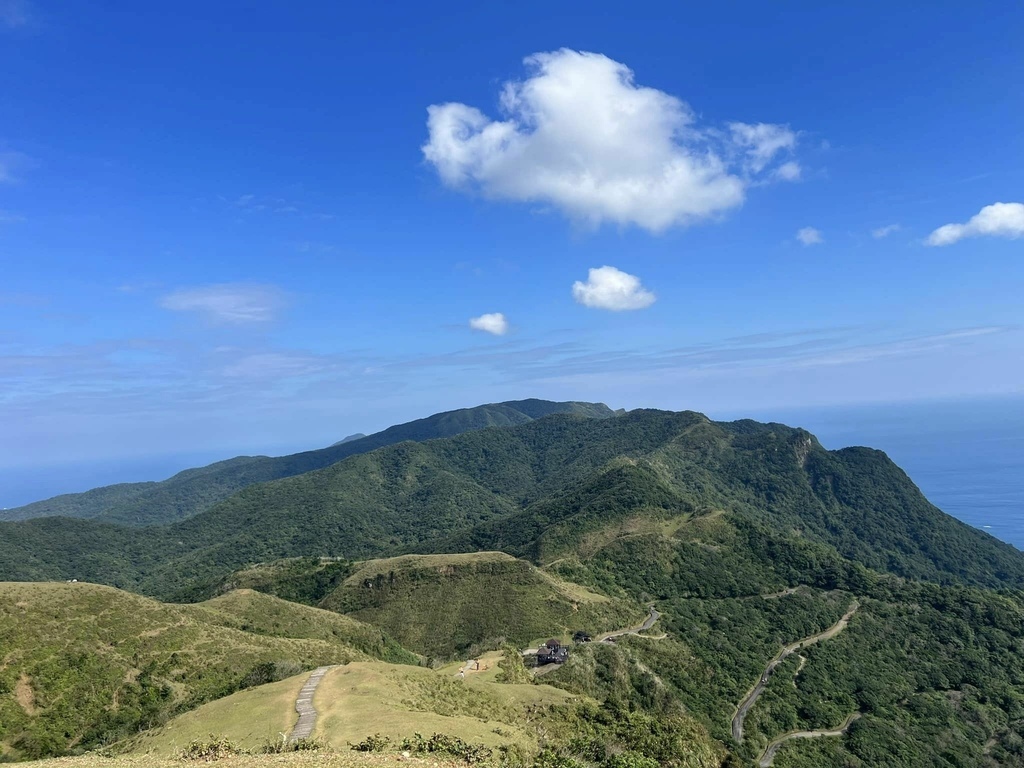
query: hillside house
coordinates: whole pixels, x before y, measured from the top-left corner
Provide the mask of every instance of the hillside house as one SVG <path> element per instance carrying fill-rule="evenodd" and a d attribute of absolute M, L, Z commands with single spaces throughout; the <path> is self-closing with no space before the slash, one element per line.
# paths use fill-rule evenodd
<path fill-rule="evenodd" d="M 538 648 L 537 657 L 537 666 L 549 664 L 561 664 L 568 660 L 569 654 L 569 648 L 563 645 L 556 639 L 551 639 Z"/>

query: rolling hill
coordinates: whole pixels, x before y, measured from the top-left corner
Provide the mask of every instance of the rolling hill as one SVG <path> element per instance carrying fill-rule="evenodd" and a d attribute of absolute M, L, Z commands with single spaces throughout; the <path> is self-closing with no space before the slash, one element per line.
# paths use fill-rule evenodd
<path fill-rule="evenodd" d="M 320 665 L 375 658 L 416 663 L 417 659 L 374 628 L 346 617 L 256 593 L 232 593 L 199 605 L 168 605 L 108 587 L 82 583 L 0 583 L 0 647 L 4 653 L 0 672 L 0 756 L 34 757 L 107 743 L 163 721 L 174 714 L 245 687 Z"/>
<path fill-rule="evenodd" d="M 259 565 L 230 575 L 216 589 L 232 588 L 243 584 L 252 589 L 345 614 L 381 629 L 405 648 L 440 659 L 471 656 L 483 649 L 495 648 L 507 642 L 521 647 L 550 635 L 564 635 L 583 628 L 595 633 L 638 623 L 646 612 L 632 601 L 614 600 L 550 575 L 521 560 L 497 551 L 455 555 L 412 555 L 356 563 L 320 562 L 311 558 Z"/>
<path fill-rule="evenodd" d="M 320 683 L 313 702 L 318 712 L 318 725 L 313 736 L 341 751 L 373 734 L 381 734 L 397 742 L 418 732 L 423 734 L 444 733 L 489 746 L 513 745 L 527 753 L 537 753 L 538 731 L 530 726 L 527 707 L 565 706 L 578 698 L 561 689 L 540 685 L 498 683 L 455 679 L 451 673 L 378 662 L 357 662 L 330 671 Z M 225 737 L 242 748 L 255 749 L 288 733 L 298 718 L 292 706 L 306 674 L 264 686 L 244 690 L 182 715 L 140 738 L 131 748 L 132 753 L 171 756 L 192 741 L 206 739 L 212 733 Z"/>
<path fill-rule="evenodd" d="M 484 405 L 442 413 L 389 428 L 372 435 L 352 435 L 327 448 L 280 457 L 242 456 L 181 472 L 164 481 L 120 484 L 98 488 L 82 493 L 63 495 L 15 508 L 0 511 L 0 519 L 9 521 L 58 516 L 98 520 L 124 525 L 139 526 L 168 524 L 198 514 L 249 485 L 297 475 L 331 465 L 347 457 L 409 440 L 418 441 L 451 436 L 488 427 L 516 425 L 556 413 L 572 413 L 594 418 L 608 418 L 615 413 L 604 404 L 577 402 L 554 402 L 531 399 Z"/>

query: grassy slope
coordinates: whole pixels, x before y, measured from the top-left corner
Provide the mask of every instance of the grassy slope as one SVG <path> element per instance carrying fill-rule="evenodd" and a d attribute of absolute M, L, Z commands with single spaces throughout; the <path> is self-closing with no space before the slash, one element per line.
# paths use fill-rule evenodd
<path fill-rule="evenodd" d="M 538 399 L 492 404 L 446 412 L 392 427 L 372 435 L 339 443 L 326 448 L 282 457 L 242 456 L 182 472 L 162 482 L 131 483 L 105 487 L 78 494 L 66 494 L 13 509 L 0 511 L 0 520 L 25 520 L 38 517 L 59 516 L 95 519 L 127 525 L 153 525 L 170 523 L 202 512 L 249 485 L 294 476 L 328 466 L 348 457 L 409 440 L 419 441 L 451 436 L 492 426 L 511 426 L 555 413 L 572 413 L 595 418 L 607 418 L 614 413 L 604 404 L 573 402 L 555 403 Z"/>
<path fill-rule="evenodd" d="M 396 760 L 395 754 L 378 754 L 347 751 L 332 753 L 306 752 L 266 755 L 242 755 L 217 761 L 218 768 L 383 768 L 394 768 Z M 139 755 L 111 757 L 99 755 L 58 758 L 31 762 L 26 764 L 32 768 L 180 768 L 189 764 L 174 756 Z M 465 762 L 449 759 L 441 759 L 431 756 L 426 759 L 409 760 L 409 764 L 433 768 L 465 768 Z"/>
<path fill-rule="evenodd" d="M 208 740 L 213 735 L 227 738 L 241 749 L 256 750 L 270 742 L 276 743 L 288 735 L 299 717 L 294 707 L 299 691 L 310 674 L 304 673 L 283 680 L 240 691 L 208 703 L 174 718 L 162 726 L 146 732 L 132 742 L 131 751 L 135 754 L 173 756 L 192 742 Z"/>
<path fill-rule="evenodd" d="M 537 733 L 529 726 L 527 708 L 563 704 L 575 698 L 569 692 L 547 686 L 513 685 L 457 679 L 450 675 L 428 669 L 375 662 L 357 662 L 327 672 L 313 700 L 319 714 L 315 736 L 340 751 L 376 732 L 398 740 L 418 732 L 428 735 L 437 732 L 456 735 L 468 741 L 490 745 L 516 744 L 528 752 L 537 751 Z M 269 685 L 259 686 L 204 705 L 141 737 L 131 750 L 136 753 L 171 755 L 194 739 L 206 739 L 211 734 L 224 736 L 243 748 L 254 749 L 288 731 L 295 719 L 293 708 L 295 697 L 307 674 Z"/>
<path fill-rule="evenodd" d="M 375 630 L 345 617 L 261 595 L 231 595 L 202 605 L 167 605 L 107 587 L 81 583 L 0 583 L 0 726 L 0 749 L 28 756 L 56 752 L 72 746 L 101 743 L 162 719 L 171 713 L 229 693 L 261 665 L 278 663 L 299 668 L 368 657 L 368 652 L 395 658 L 394 644 Z"/>
<path fill-rule="evenodd" d="M 409 649 L 440 658 L 463 655 L 481 647 L 493 647 L 505 641 L 523 646 L 539 636 L 559 635 L 582 628 L 595 632 L 634 624 L 645 612 L 633 603 L 610 599 L 545 574 L 526 562 L 501 553 L 489 552 L 459 555 L 407 556 L 361 563 L 341 585 L 321 601 L 321 607 L 348 614 L 382 628 Z"/>

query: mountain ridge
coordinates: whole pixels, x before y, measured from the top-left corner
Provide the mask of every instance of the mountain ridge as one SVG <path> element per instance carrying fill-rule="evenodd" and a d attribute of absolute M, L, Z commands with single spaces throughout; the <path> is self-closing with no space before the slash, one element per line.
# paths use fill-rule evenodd
<path fill-rule="evenodd" d="M 133 526 L 161 525 L 176 522 L 207 510 L 220 501 L 252 484 L 285 478 L 322 468 L 348 457 L 407 440 L 422 441 L 488 427 L 518 424 L 556 413 L 575 413 L 594 418 L 609 418 L 617 413 L 604 404 L 575 401 L 558 402 L 527 399 L 489 404 L 443 412 L 390 427 L 371 435 L 352 435 L 328 447 L 279 457 L 239 456 L 179 472 L 166 480 L 116 484 L 92 489 L 81 493 L 67 494 L 0 511 L 0 521 L 14 521 L 59 516 L 98 520 Z"/>
<path fill-rule="evenodd" d="M 824 450 L 806 430 L 747 422 L 713 422 L 698 413 L 637 410 L 614 419 L 592 419 L 559 413 L 512 427 L 495 427 L 422 442 L 405 442 L 350 457 L 320 470 L 248 487 L 206 512 L 169 526 L 131 529 L 93 521 L 50 518 L 0 525 L 0 578 L 83 578 L 173 597 L 192 580 L 216 579 L 246 564 L 296 556 L 339 556 L 351 559 L 386 557 L 407 552 L 509 549 L 514 555 L 539 557 L 504 541 L 502 530 L 522 543 L 529 516 L 541 515 L 536 535 L 571 507 L 569 497 L 589 481 L 599 483 L 588 516 L 605 507 L 612 516 L 654 504 L 669 512 L 714 508 L 824 544 L 871 567 L 909 578 L 997 587 L 1024 586 L 1024 553 L 950 517 L 928 503 L 917 488 L 883 453 L 864 449 Z M 620 481 L 617 488 L 600 486 L 603 471 L 615 465 Z"/>

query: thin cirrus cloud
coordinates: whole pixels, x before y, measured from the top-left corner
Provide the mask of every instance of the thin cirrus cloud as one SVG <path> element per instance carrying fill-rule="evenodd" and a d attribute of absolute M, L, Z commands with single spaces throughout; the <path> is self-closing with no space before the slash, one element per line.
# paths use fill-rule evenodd
<path fill-rule="evenodd" d="M 228 284 L 208 285 L 177 290 L 162 297 L 159 302 L 160 306 L 168 310 L 195 314 L 214 324 L 241 325 L 262 324 L 275 319 L 286 302 L 281 290 L 271 286 L 248 284 Z"/>
<path fill-rule="evenodd" d="M 0 0 L 0 24 L 9 28 L 15 29 L 29 25 L 32 20 L 31 10 L 29 4 L 23 0 Z"/>
<path fill-rule="evenodd" d="M 0 183 L 13 184 L 20 181 L 19 172 L 33 164 L 29 157 L 20 152 L 12 151 L 0 151 Z"/>
<path fill-rule="evenodd" d="M 1006 203 L 998 202 L 982 208 L 980 212 L 965 223 L 953 223 L 942 226 L 933 231 L 926 240 L 926 244 L 932 246 L 947 246 L 969 237 L 988 236 L 1011 238 L 1024 237 L 1024 203 Z"/>
<path fill-rule="evenodd" d="M 659 90 L 637 85 L 630 68 L 601 54 L 563 50 L 526 57 L 527 78 L 504 84 L 499 103 L 504 119 L 495 121 L 473 106 L 455 102 L 428 106 L 428 140 L 421 151 L 446 185 L 459 190 L 477 191 L 487 198 L 549 204 L 573 220 L 596 227 L 603 223 L 638 226 L 653 233 L 714 218 L 742 204 L 749 186 L 777 180 L 797 180 L 801 167 L 789 157 L 797 145 L 797 134 L 785 125 L 733 122 L 722 128 L 698 125 L 697 115 L 683 100 Z"/>
<path fill-rule="evenodd" d="M 611 266 L 589 269 L 587 282 L 575 281 L 572 290 L 574 298 L 580 304 L 592 308 L 614 311 L 639 310 L 648 307 L 656 301 L 655 294 L 644 288 L 639 278 Z"/>
<path fill-rule="evenodd" d="M 805 227 L 798 230 L 796 236 L 797 240 L 805 246 L 809 246 L 823 243 L 824 239 L 821 231 L 813 227 Z"/>
<path fill-rule="evenodd" d="M 499 336 L 505 335 L 509 329 L 509 323 L 503 313 L 488 313 L 469 319 L 469 328 L 480 331 Z"/>

